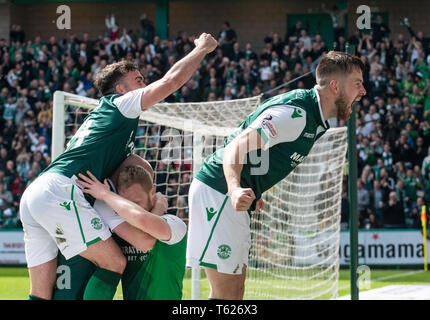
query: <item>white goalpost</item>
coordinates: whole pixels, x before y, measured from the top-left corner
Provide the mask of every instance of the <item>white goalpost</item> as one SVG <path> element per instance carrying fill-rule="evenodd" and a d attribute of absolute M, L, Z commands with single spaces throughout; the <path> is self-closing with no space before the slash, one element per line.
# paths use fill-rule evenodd
<path fill-rule="evenodd" d="M 340 211 L 343 172 L 345 165 L 347 142 L 346 127 L 331 129 L 316 143 L 308 157 L 285 179 L 264 194 L 265 210 L 251 216 L 251 232 L 252 242 L 245 291 L 245 299 L 332 299 L 337 297 L 339 267 Z M 211 155 L 249 114 L 253 112 L 261 101 L 261 96 L 227 101 L 191 103 L 159 103 L 141 114 L 135 143 L 135 152 L 150 162 L 154 169 L 156 189 L 166 195 L 169 202 L 168 212 L 177 215 L 187 222 L 188 216 L 188 190 L 194 173 L 198 171 L 205 157 Z M 58 91 L 54 95 L 52 159 L 56 158 L 64 149 L 67 142 L 77 130 L 87 114 L 98 105 L 98 100 Z M 184 299 L 207 299 L 207 279 L 200 279 L 201 269 L 193 269 L 191 278 L 191 290 L 184 293 Z"/>

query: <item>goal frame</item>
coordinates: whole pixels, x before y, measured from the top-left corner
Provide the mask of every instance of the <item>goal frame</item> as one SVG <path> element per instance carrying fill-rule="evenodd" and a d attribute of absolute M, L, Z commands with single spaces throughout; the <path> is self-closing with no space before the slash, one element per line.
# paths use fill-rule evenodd
<path fill-rule="evenodd" d="M 66 99 L 70 99 L 66 104 L 89 109 L 94 108 L 98 106 L 99 102 L 98 100 L 61 91 L 57 91 L 54 93 L 53 106 L 53 116 L 52 139 L 52 144 L 51 148 L 52 154 L 52 160 L 59 156 L 64 150 L 66 138 L 65 118 L 65 111 Z M 193 169 L 192 167 L 193 172 L 197 172 L 201 165 L 203 160 L 201 156 L 202 152 L 201 138 L 206 134 L 213 134 L 213 132 L 209 132 L 198 128 L 193 133 Z M 201 267 L 192 268 L 191 275 L 191 299 L 196 300 L 202 299 L 200 298 L 201 291 Z M 153 118 L 149 114 L 150 121 L 158 124 L 158 121 Z M 163 125 L 170 126 L 170 119 L 168 123 L 162 122 L 159 124 Z M 186 130 L 186 124 L 183 124 L 182 130 Z M 148 120 L 146 116 L 144 120 Z"/>

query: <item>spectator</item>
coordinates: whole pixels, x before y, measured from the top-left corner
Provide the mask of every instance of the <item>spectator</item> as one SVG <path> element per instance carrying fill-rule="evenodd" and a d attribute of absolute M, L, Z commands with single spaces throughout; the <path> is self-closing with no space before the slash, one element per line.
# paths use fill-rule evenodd
<path fill-rule="evenodd" d="M 341 229 L 347 229 L 349 224 L 349 202 L 347 190 L 348 189 L 346 183 L 343 183 L 342 186 L 341 208 Z"/>
<path fill-rule="evenodd" d="M 373 39 L 373 43 L 376 47 L 376 44 L 380 42 L 385 40 L 389 35 L 390 34 L 390 30 L 386 23 L 384 23 L 381 15 L 377 15 L 376 20 L 376 21 L 372 23 Z"/>
<path fill-rule="evenodd" d="M 142 29 L 142 38 L 144 39 L 145 43 L 152 43 L 155 33 L 155 30 L 152 21 L 150 21 L 145 13 L 142 13 L 140 17 L 140 21 Z"/>
<path fill-rule="evenodd" d="M 107 30 L 107 36 L 109 40 L 114 41 L 118 39 L 119 33 L 119 27 L 116 21 L 114 14 L 109 15 L 111 16 L 107 15 L 105 19 L 105 23 Z"/>
<path fill-rule="evenodd" d="M 408 169 L 406 175 L 406 177 L 404 181 L 406 192 L 408 200 L 408 212 L 412 206 L 413 208 L 416 204 L 418 194 L 417 194 L 420 189 L 421 189 L 421 185 L 419 179 L 415 176 L 413 171 L 412 169 Z"/>
<path fill-rule="evenodd" d="M 383 211 L 383 218 L 384 216 L 383 225 L 384 228 L 405 228 L 405 217 L 402 204 L 398 201 L 397 196 L 395 191 L 391 192 L 390 191 L 388 203 L 385 207 Z"/>
<path fill-rule="evenodd" d="M 79 37 L 73 33 L 59 41 L 53 36 L 45 42 L 39 37 L 24 43 L 25 33 L 16 25 L 11 27 L 11 42 L 0 39 L 0 69 L 2 74 L 0 96 L 0 172 L 9 189 L 15 183 L 15 191 L 19 194 L 19 185 L 26 186 L 50 161 L 50 149 L 52 130 L 52 92 L 60 90 L 98 99 L 100 94 L 92 87 L 93 76 L 107 64 L 123 58 L 136 58 L 148 80 L 153 81 L 161 77 L 176 61 L 193 47 L 193 38 L 180 31 L 175 40 L 162 40 L 155 35 L 153 23 L 143 13 L 140 18 L 141 28 L 136 35 L 117 25 L 115 16 L 109 15 L 106 20 L 108 33 L 92 40 L 87 33 Z M 418 183 L 417 196 L 424 192 L 424 200 L 430 200 L 430 170 L 425 157 L 430 144 L 430 99 L 429 36 L 421 31 L 415 31 L 406 23 L 411 36 L 409 40 L 402 34 L 390 34 L 390 26 L 383 23 L 381 16 L 372 24 L 373 34 L 366 35 L 357 30 L 351 35 L 345 35 L 343 16 L 339 10 L 330 12 L 334 18 L 336 47 L 340 50 L 348 43 L 357 45 L 357 54 L 367 66 L 363 75 L 368 95 L 357 104 L 357 142 L 359 154 L 358 174 L 363 180 L 363 188 L 371 194 L 369 217 L 360 226 L 383 224 L 373 201 L 374 193 L 380 194 L 378 181 L 386 204 L 390 192 L 400 189 L 406 192 L 413 183 Z M 167 98 L 167 102 L 188 101 L 186 102 L 224 100 L 249 97 L 270 91 L 264 97 L 298 88 L 311 88 L 314 82 L 313 74 L 275 90 L 271 90 L 314 69 L 322 54 L 327 51 L 326 40 L 320 34 L 309 32 L 300 21 L 288 29 L 283 40 L 277 32 L 264 37 L 265 49 L 261 50 L 253 43 L 248 43 L 241 49 L 239 37 L 227 23 L 220 30 L 220 48 L 208 57 L 191 81 L 180 91 Z M 160 133 L 164 128 L 151 125 L 144 133 L 142 156 L 151 160 L 155 167 L 161 161 L 155 147 L 161 148 Z M 163 190 L 170 179 L 167 173 L 158 178 L 158 186 Z M 412 205 L 405 205 L 405 213 L 413 209 Z M 407 176 L 408 168 L 414 172 Z M 45 142 L 38 141 L 43 135 Z"/>
<path fill-rule="evenodd" d="M 418 197 L 417 200 L 416 204 L 412 207 L 412 209 L 409 214 L 406 215 L 406 225 L 408 228 L 421 229 L 422 229 L 421 216 L 422 207 L 425 205 L 424 198 L 422 197 Z"/>
<path fill-rule="evenodd" d="M 414 148 L 414 152 L 416 156 L 413 162 L 413 165 L 417 165 L 421 166 L 423 163 L 424 159 L 427 155 L 426 151 L 425 153 L 424 138 L 420 136 L 419 135 L 416 139 L 415 147 Z"/>
<path fill-rule="evenodd" d="M 253 51 L 251 43 L 247 43 L 245 49 L 245 59 L 248 60 L 256 60 L 257 58 L 257 54 Z"/>
<path fill-rule="evenodd" d="M 371 105 L 369 109 L 369 112 L 365 115 L 364 119 L 365 123 L 364 128 L 364 133 L 362 133 L 366 136 L 370 136 L 370 135 L 376 128 L 376 124 L 380 119 L 380 115 L 376 111 L 376 107 L 375 105 Z"/>
<path fill-rule="evenodd" d="M 217 81 L 216 78 L 210 78 L 209 82 L 209 86 L 204 89 L 204 91 L 203 96 L 204 100 L 208 100 L 208 97 L 210 93 L 213 93 L 215 96 L 215 98 L 221 95 L 221 88 L 217 85 Z"/>
<path fill-rule="evenodd" d="M 369 192 L 364 188 L 362 183 L 361 180 L 358 180 L 357 185 L 357 207 L 359 219 L 359 225 L 363 227 L 364 219 L 368 219 L 370 211 L 369 209 L 370 203 L 370 199 Z"/>
<path fill-rule="evenodd" d="M 5 184 L 1 182 L 0 183 L 0 212 L 2 212 L 7 209 L 12 207 L 13 201 L 13 195 L 11 191 L 7 190 Z"/>
<path fill-rule="evenodd" d="M 225 43 L 230 43 L 230 44 L 234 43 L 237 39 L 237 35 L 234 29 L 232 29 L 229 22 L 227 21 L 225 21 L 222 26 L 218 36 L 218 41 L 220 45 L 224 44 Z"/>
<path fill-rule="evenodd" d="M 46 158 L 48 155 L 49 149 L 47 143 L 46 145 L 46 140 L 44 136 L 40 136 L 37 138 L 37 142 L 31 147 L 31 151 L 33 152 L 40 151 L 43 155 Z"/>
<path fill-rule="evenodd" d="M 373 188 L 370 194 L 371 201 L 372 211 L 374 214 L 378 225 L 381 225 L 383 221 L 383 215 L 384 201 L 387 197 L 387 195 L 384 195 L 384 191 L 381 187 L 381 182 L 377 179 L 376 178 L 373 182 Z"/>
<path fill-rule="evenodd" d="M 311 50 L 312 42 L 311 38 L 310 38 L 306 29 L 302 29 L 300 32 L 299 42 L 300 40 L 303 44 L 304 51 L 305 50 L 309 51 Z"/>

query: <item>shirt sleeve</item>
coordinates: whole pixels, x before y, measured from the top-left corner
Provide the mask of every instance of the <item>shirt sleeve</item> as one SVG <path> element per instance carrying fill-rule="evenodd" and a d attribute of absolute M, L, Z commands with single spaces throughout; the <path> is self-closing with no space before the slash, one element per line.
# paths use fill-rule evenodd
<path fill-rule="evenodd" d="M 162 217 L 169 225 L 171 229 L 171 237 L 169 240 L 161 241 L 160 239 L 160 241 L 169 245 L 171 245 L 175 244 L 179 242 L 183 239 L 186 234 L 187 230 L 187 227 L 185 223 L 178 217 L 173 215 L 167 214 L 162 216 Z"/>
<path fill-rule="evenodd" d="M 288 105 L 279 105 L 270 107 L 262 112 L 249 126 L 249 127 L 258 131 L 264 140 L 263 151 L 277 144 L 287 142 L 291 142 L 295 140 L 300 136 L 306 125 L 306 111 L 299 107 Z"/>
<path fill-rule="evenodd" d="M 94 203 L 93 207 L 97 212 L 100 216 L 104 223 L 106 223 L 112 232 L 118 225 L 126 221 L 116 213 L 110 206 L 106 204 L 106 202 L 100 200 L 96 200 Z"/>
<path fill-rule="evenodd" d="M 114 99 L 114 102 L 120 112 L 127 118 L 133 119 L 139 117 L 142 111 L 141 106 L 141 98 L 145 88 L 141 88 L 128 92 L 125 94 Z"/>

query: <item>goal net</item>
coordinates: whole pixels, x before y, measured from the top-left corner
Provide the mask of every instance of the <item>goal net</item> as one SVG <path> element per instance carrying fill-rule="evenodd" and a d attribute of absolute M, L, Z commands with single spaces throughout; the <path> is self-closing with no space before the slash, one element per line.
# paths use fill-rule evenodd
<path fill-rule="evenodd" d="M 264 194 L 265 210 L 251 215 L 251 231 L 252 243 L 246 280 L 245 299 L 331 299 L 337 296 L 338 275 L 339 269 L 340 209 L 342 180 L 347 144 L 346 128 L 336 128 L 330 130 L 316 143 L 308 157 L 285 179 Z M 167 197 L 169 205 L 168 212 L 188 221 L 188 191 L 194 173 L 199 169 L 205 158 L 213 153 L 235 129 L 260 103 L 261 96 L 251 98 L 225 101 L 194 103 L 159 103 L 141 114 L 135 144 L 135 152 L 150 162 L 155 172 L 155 188 Z M 98 105 L 98 100 L 58 91 L 54 95 L 52 159 L 56 158 L 64 149 L 68 141 L 77 130 L 88 113 Z M 208 283 L 200 269 L 187 270 L 184 282 L 184 299 L 206 299 L 208 295 Z"/>

